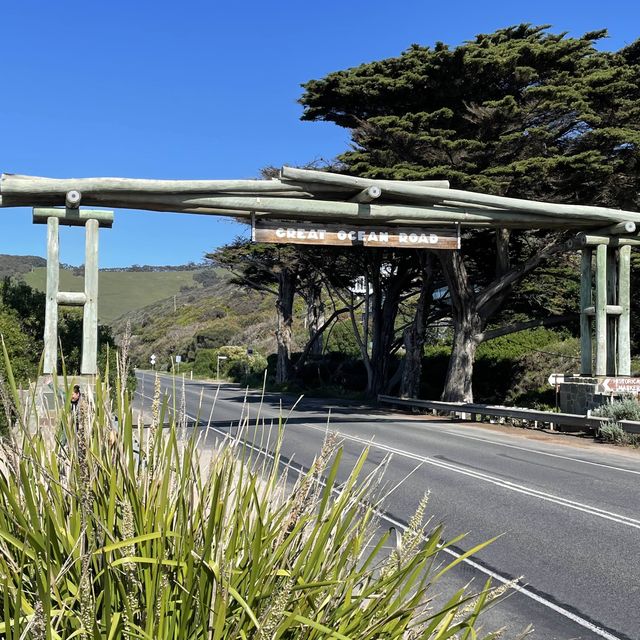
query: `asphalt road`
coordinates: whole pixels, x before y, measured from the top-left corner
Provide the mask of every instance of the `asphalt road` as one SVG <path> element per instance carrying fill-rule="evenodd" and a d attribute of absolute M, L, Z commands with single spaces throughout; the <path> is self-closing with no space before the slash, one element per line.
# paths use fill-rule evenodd
<path fill-rule="evenodd" d="M 301 399 L 292 410 L 293 399 L 275 394 L 248 393 L 234 385 L 220 385 L 186 380 L 185 385 L 186 412 L 191 418 L 210 423 L 221 432 L 235 431 L 241 418 L 248 414 L 254 422 L 258 412 L 268 423 L 256 432 L 248 430 L 245 438 L 264 448 L 266 441 L 265 430 L 276 429 L 279 416 L 287 419 L 282 455 L 308 467 L 321 446 L 328 423 L 344 437 L 344 474 L 368 443 L 372 448 L 367 463 L 371 469 L 390 453 L 394 454 L 385 477 L 393 486 L 420 465 L 389 499 L 383 526 L 401 526 L 409 520 L 425 490 L 432 490 L 428 509 L 434 522 L 446 522 L 445 538 L 469 532 L 459 546 L 463 550 L 495 536 L 502 536 L 463 565 L 450 580 L 459 586 L 473 578 L 479 587 L 490 574 L 496 583 L 520 576 L 523 587 L 493 609 L 485 618 L 487 630 L 508 625 L 507 639 L 532 622 L 534 640 L 609 638 L 640 639 L 640 452 L 591 443 L 571 437 L 486 425 L 476 425 L 408 415 L 327 400 Z M 153 392 L 153 373 L 138 372 L 138 405 L 150 409 Z M 182 381 L 163 374 L 163 388 L 180 403 Z"/>

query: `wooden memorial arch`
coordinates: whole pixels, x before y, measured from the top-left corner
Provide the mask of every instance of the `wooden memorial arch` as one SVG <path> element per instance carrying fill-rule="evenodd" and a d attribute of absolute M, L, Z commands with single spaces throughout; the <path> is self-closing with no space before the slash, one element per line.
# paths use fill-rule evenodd
<path fill-rule="evenodd" d="M 582 252 L 580 311 L 581 323 L 581 376 L 630 376 L 630 254 L 632 246 L 640 246 L 640 213 L 600 207 L 532 201 L 452 189 L 447 181 L 405 181 L 366 179 L 319 171 L 283 167 L 278 179 L 252 180 L 158 180 L 111 178 L 56 179 L 8 174 L 0 175 L 0 207 L 33 207 L 34 222 L 48 223 L 47 327 L 45 338 L 45 373 L 55 373 L 55 328 L 58 304 L 76 304 L 84 307 L 83 372 L 95 374 L 97 331 L 97 235 L 99 226 L 111 226 L 114 214 L 100 210 L 84 210 L 82 206 L 149 210 L 244 218 L 252 221 L 254 238 L 260 241 L 446 249 L 459 248 L 460 228 L 510 228 L 574 230 L 576 234 L 566 248 Z M 57 287 L 57 224 L 86 225 L 87 233 L 85 291 L 82 295 L 60 292 Z"/>

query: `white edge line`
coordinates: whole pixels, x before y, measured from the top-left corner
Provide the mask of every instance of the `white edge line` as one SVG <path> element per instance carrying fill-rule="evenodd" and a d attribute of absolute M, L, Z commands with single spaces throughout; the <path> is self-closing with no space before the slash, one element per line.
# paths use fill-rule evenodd
<path fill-rule="evenodd" d="M 613 635 L 590 621 L 546 599 L 523 586 L 515 584 L 512 588 L 527 597 L 552 610 L 582 627 L 587 629 L 606 640 L 622 640 L 617 636 Z M 505 584 L 512 580 L 486 568 L 469 558 L 465 558 L 461 561 L 484 574 Z M 384 513 L 379 512 L 378 516 L 405 532 L 406 526 Z M 244 444 L 255 451 L 274 460 L 274 455 L 257 447 L 245 440 Z M 440 549 L 459 559 L 462 554 L 445 547 Z M 211 430 L 216 431 L 226 439 L 231 437 L 229 434 L 215 427 L 211 427 Z M 294 471 L 300 471 L 288 463 L 280 460 L 280 463 Z M 197 421 L 194 417 L 185 414 L 190 420 Z M 320 483 L 325 484 L 320 478 Z M 151 399 L 145 396 L 141 397 Z"/>

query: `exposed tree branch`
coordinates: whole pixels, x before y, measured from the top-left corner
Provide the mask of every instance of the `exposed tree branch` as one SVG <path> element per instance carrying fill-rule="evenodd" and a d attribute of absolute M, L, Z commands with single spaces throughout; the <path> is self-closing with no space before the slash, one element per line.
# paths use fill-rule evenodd
<path fill-rule="evenodd" d="M 578 314 L 569 314 L 567 315 L 557 316 L 529 321 L 516 323 L 496 329 L 483 332 L 477 336 L 479 342 L 484 342 L 499 337 L 532 328 L 543 326 L 554 326 L 564 324 L 577 318 Z"/>

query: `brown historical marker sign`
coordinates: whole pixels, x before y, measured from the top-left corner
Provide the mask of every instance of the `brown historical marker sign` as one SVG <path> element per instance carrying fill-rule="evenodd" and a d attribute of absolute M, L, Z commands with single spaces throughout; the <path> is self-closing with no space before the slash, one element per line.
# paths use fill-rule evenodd
<path fill-rule="evenodd" d="M 601 383 L 601 390 L 603 393 L 632 394 L 640 394 L 640 378 L 624 377 L 619 377 L 617 378 L 605 378 Z"/>
<path fill-rule="evenodd" d="M 393 227 L 350 225 L 270 220 L 259 220 L 253 222 L 252 239 L 257 242 L 274 243 L 286 243 L 318 245 L 354 246 L 435 249 L 460 249 L 459 227 L 437 229 L 433 228 Z"/>

